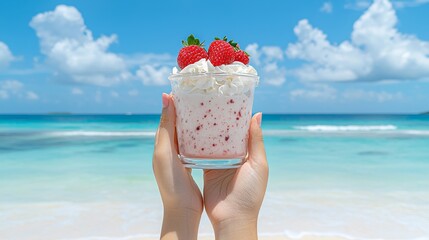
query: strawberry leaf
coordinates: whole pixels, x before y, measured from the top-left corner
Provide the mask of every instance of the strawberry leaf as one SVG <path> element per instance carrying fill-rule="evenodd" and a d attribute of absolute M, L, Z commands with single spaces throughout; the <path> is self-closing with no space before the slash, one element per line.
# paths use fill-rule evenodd
<path fill-rule="evenodd" d="M 204 43 L 204 41 L 200 43 L 199 39 L 195 38 L 193 34 L 192 34 L 190 35 L 189 35 L 186 41 L 182 41 L 183 46 L 188 46 L 195 45 L 200 46 L 202 47 Z"/>

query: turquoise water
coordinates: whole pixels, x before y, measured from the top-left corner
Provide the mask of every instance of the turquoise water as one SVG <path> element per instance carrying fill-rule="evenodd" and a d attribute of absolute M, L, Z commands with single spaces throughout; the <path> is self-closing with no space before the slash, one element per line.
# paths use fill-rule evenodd
<path fill-rule="evenodd" d="M 270 170 L 268 191 L 261 213 L 260 234 L 281 235 L 298 238 L 308 235 L 334 236 L 346 238 L 371 239 L 379 238 L 398 239 L 426 239 L 429 235 L 429 115 L 263 115 L 263 126 Z M 157 236 L 163 212 L 152 171 L 151 160 L 155 132 L 159 119 L 159 115 L 39 115 L 2 115 L 0 119 L 0 239 L 76 239 L 100 236 L 120 239 L 129 236 Z M 201 234 L 210 234 L 211 229 L 205 217 L 200 230 Z M 197 181 L 201 184 L 201 170 L 193 172 Z M 31 226 L 39 228 L 40 235 L 31 234 Z M 90 224 L 105 226 L 102 230 Z"/>

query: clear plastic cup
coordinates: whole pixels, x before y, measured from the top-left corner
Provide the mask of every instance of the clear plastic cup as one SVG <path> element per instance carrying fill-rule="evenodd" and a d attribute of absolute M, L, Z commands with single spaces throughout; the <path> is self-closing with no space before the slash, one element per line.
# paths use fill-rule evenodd
<path fill-rule="evenodd" d="M 220 73 L 207 73 L 203 74 L 174 74 L 170 76 L 173 97 L 176 109 L 176 126 L 179 150 L 179 157 L 187 168 L 217 169 L 236 168 L 241 166 L 244 162 L 247 154 L 248 138 L 248 132 L 252 115 L 252 109 L 255 87 L 258 83 L 259 77 L 255 75 Z"/>

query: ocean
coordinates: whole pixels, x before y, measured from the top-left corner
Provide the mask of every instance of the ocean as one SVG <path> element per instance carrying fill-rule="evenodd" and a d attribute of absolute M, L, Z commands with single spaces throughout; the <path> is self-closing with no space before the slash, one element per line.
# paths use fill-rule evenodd
<path fill-rule="evenodd" d="M 270 171 L 268 190 L 260 213 L 259 230 L 261 236 L 284 236 L 295 239 L 311 236 L 334 237 L 345 239 L 429 239 L 429 115 L 274 115 L 264 114 L 262 124 Z M 155 237 L 159 235 L 162 217 L 162 205 L 152 170 L 151 162 L 155 133 L 160 115 L 0 115 L 0 239 L 44 239 L 131 239 L 135 237 Z M 213 235 L 207 216 L 203 217 L 200 229 L 200 235 Z M 194 170 L 193 174 L 199 185 L 202 181 L 202 170 Z"/>

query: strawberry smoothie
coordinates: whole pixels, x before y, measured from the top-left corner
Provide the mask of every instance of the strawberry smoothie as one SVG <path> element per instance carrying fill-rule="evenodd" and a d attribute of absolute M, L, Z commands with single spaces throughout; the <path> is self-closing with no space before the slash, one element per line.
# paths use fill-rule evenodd
<path fill-rule="evenodd" d="M 176 109 L 176 124 L 180 157 L 183 162 L 187 167 L 198 168 L 229 168 L 238 167 L 242 164 L 247 152 L 248 132 L 251 120 L 254 89 L 259 79 L 253 67 L 237 62 L 232 64 L 215 67 L 207 59 L 203 59 L 198 62 L 190 65 L 179 72 L 175 69 L 170 77 L 172 85 L 172 92 Z"/>

